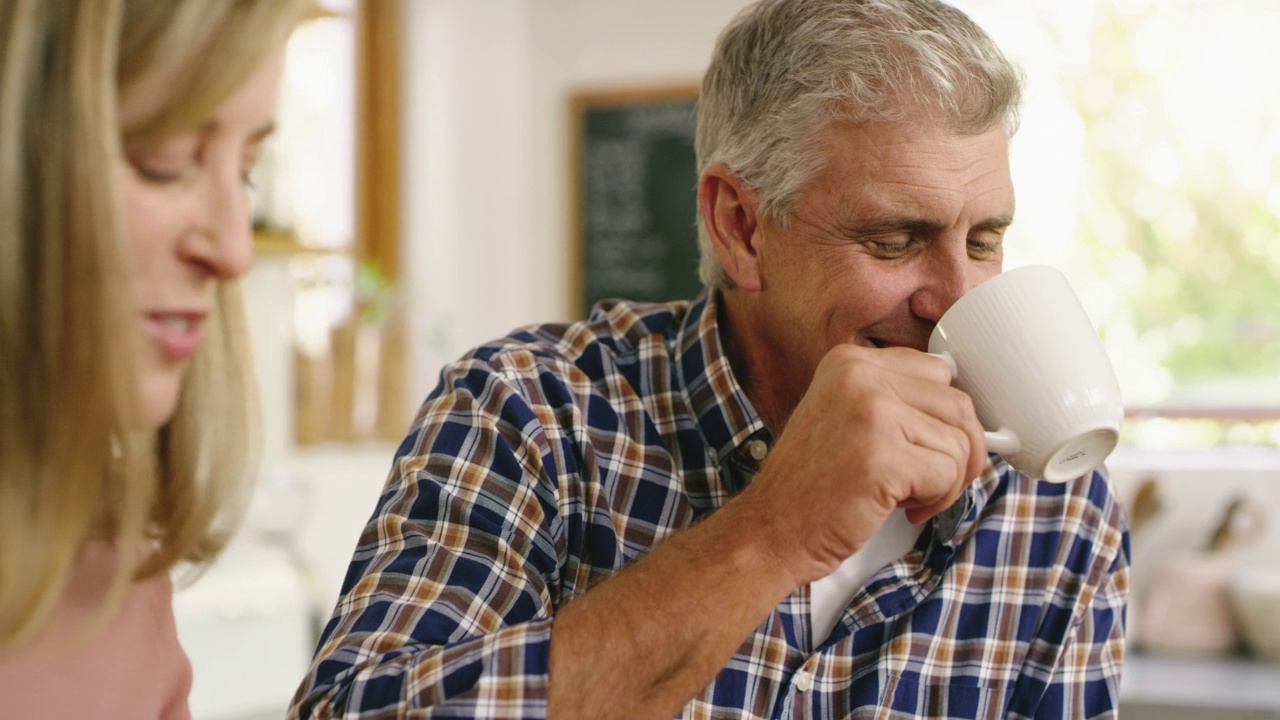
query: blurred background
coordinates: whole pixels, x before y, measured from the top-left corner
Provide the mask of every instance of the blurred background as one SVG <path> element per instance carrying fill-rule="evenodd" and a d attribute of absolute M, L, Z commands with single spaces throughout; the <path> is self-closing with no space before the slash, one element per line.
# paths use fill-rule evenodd
<path fill-rule="evenodd" d="M 280 718 L 308 665 L 318 627 L 332 610 L 355 541 L 375 504 L 396 446 L 445 361 L 520 324 L 580 318 L 589 299 L 612 293 L 661 299 L 688 296 L 693 268 L 684 269 L 692 236 L 691 104 L 717 34 L 747 0 L 325 0 L 290 42 L 277 134 L 256 173 L 254 199 L 259 256 L 246 284 L 266 421 L 261 485 L 245 525 L 225 557 L 176 596 L 180 634 L 196 670 L 191 709 L 199 720 Z M 1280 99 L 1270 75 L 1280 64 L 1280 5 L 1262 0 L 957 0 L 1027 73 L 1027 99 L 1011 153 L 1019 215 L 1006 240 L 1006 267 L 1045 262 L 1066 270 L 1109 349 L 1129 407 L 1123 444 L 1108 463 L 1133 525 L 1134 586 L 1123 700 L 1126 717 L 1280 718 L 1280 180 Z"/>

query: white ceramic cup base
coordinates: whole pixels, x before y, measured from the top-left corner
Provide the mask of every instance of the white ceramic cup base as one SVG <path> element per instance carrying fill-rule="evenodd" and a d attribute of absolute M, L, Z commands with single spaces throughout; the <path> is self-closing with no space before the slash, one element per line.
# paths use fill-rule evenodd
<path fill-rule="evenodd" d="M 1054 482 L 1064 482 L 1080 476 L 1098 467 L 1117 446 L 1120 433 L 1113 427 L 1099 427 L 1087 431 L 1069 440 L 1052 453 L 1043 469 L 1038 475 L 1046 480 Z"/>

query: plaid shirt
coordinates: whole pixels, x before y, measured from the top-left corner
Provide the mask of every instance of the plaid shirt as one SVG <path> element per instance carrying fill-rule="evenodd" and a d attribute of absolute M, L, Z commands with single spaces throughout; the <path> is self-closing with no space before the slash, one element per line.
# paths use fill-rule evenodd
<path fill-rule="evenodd" d="M 519 718 L 545 716 L 549 647 L 555 609 L 644 554 L 668 536 L 718 508 L 750 481 L 773 440 L 730 371 L 717 328 L 715 295 L 704 294 L 691 304 L 643 305 L 603 302 L 585 323 L 524 328 L 449 365 L 399 450 L 375 512 L 359 541 L 340 599 L 294 702 L 290 717 L 378 717 Z M 816 646 L 810 641 L 808 587 L 799 588 L 771 612 L 718 675 L 683 709 L 683 718 L 1080 718 L 1115 717 L 1123 652 L 1124 610 L 1128 589 L 1128 540 L 1123 512 L 1101 472 L 1063 485 L 1029 480 L 997 458 L 957 505 L 926 525 L 912 551 L 875 574 L 852 600 L 832 634 Z"/>

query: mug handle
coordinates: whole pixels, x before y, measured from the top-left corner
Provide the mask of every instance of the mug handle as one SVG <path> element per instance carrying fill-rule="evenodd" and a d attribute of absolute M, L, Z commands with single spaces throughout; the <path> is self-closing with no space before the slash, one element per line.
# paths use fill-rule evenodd
<path fill-rule="evenodd" d="M 1011 428 L 1003 426 L 995 431 L 984 431 L 988 450 L 999 454 L 1012 453 L 1018 452 L 1021 447 L 1020 440 Z M 954 358 L 947 350 L 937 353 L 926 353 L 940 359 L 946 363 L 953 381 L 958 375 L 958 368 Z"/>

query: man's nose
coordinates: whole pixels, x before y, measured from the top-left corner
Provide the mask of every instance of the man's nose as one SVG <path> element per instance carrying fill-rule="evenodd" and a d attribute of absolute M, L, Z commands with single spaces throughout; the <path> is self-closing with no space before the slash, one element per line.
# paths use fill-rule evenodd
<path fill-rule="evenodd" d="M 919 288 L 911 297 L 911 309 L 914 315 L 935 324 L 949 308 L 962 296 L 990 275 L 992 271 L 971 259 L 966 254 L 948 253 L 939 253 L 927 260 Z"/>

